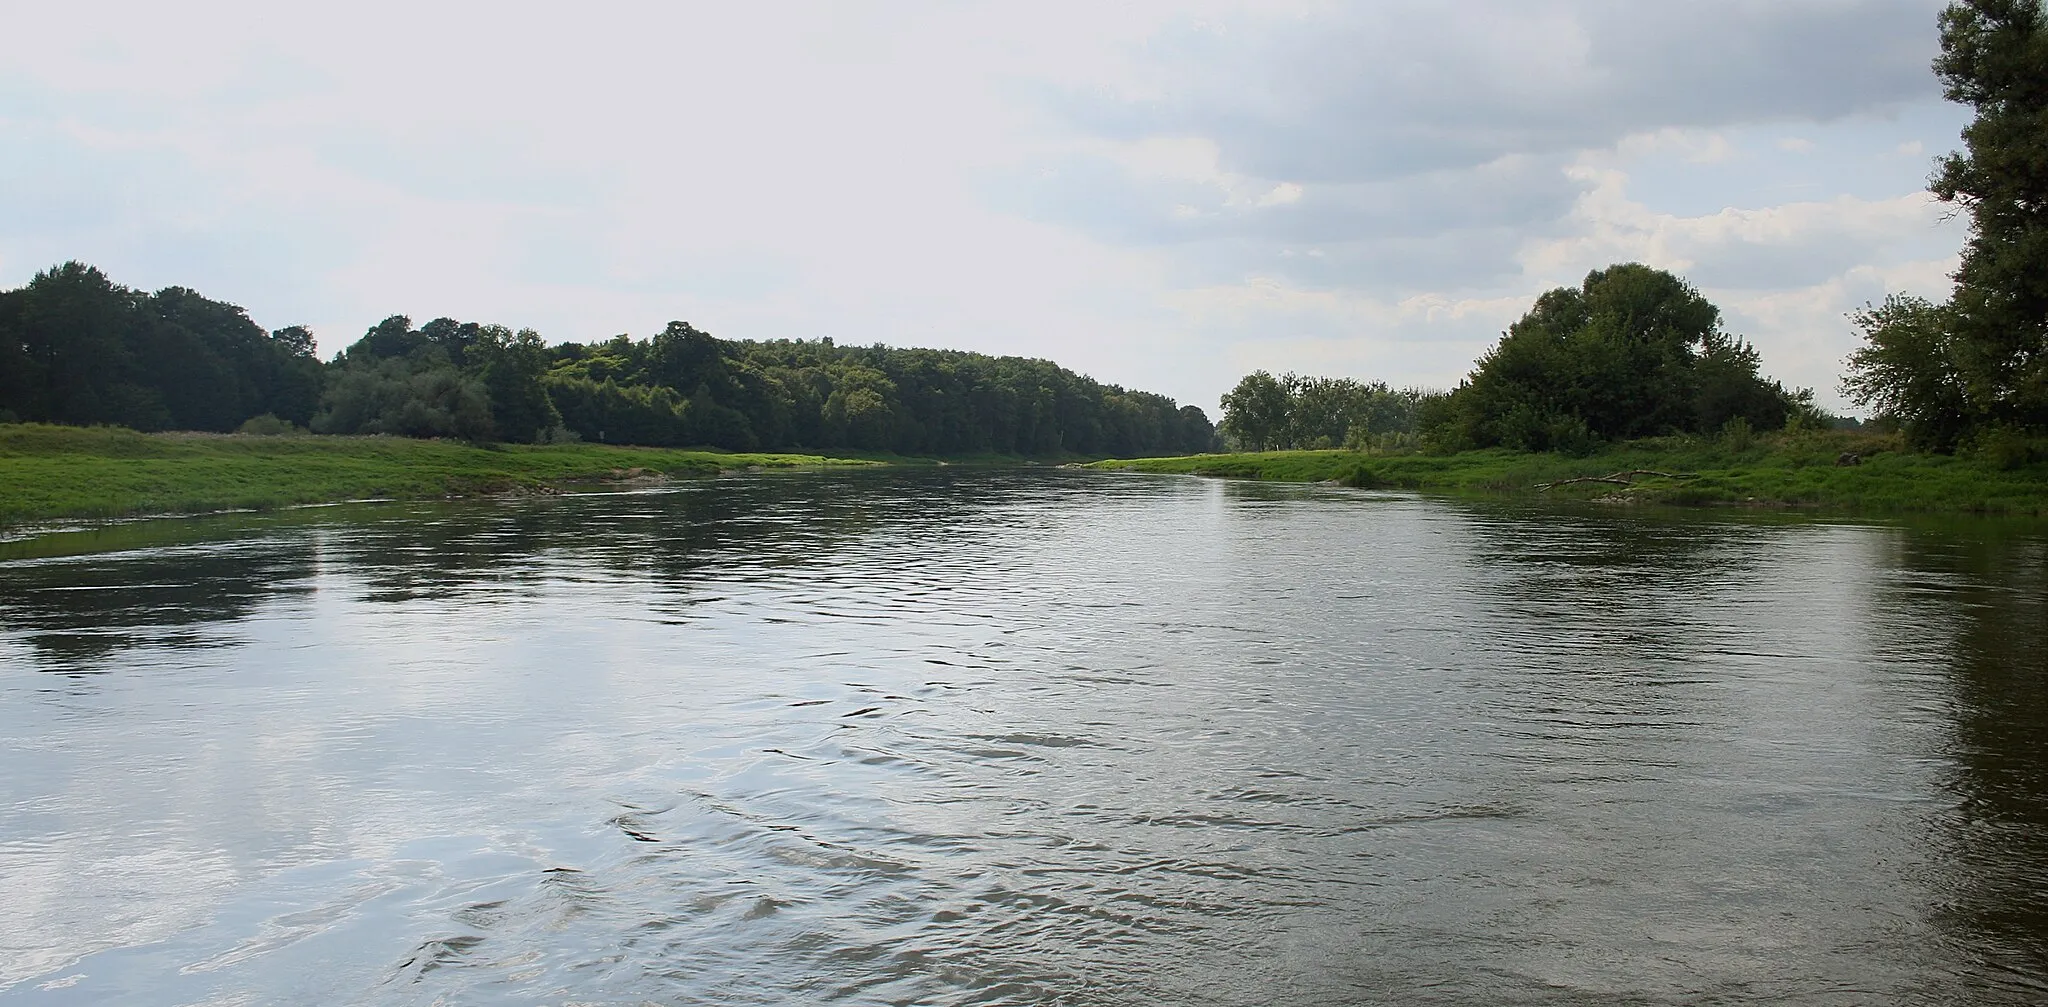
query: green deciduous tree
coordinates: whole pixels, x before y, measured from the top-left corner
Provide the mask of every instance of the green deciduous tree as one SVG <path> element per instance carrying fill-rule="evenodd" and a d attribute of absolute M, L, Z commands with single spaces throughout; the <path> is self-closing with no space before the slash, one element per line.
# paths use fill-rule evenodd
<path fill-rule="evenodd" d="M 1970 410 L 1961 360 L 1964 356 L 1950 307 L 1912 296 L 1892 295 L 1881 306 L 1867 307 L 1851 316 L 1865 336 L 1865 345 L 1852 354 L 1842 385 L 1844 394 L 1895 422 L 1918 445 L 1940 449 L 1952 448 L 1968 433 Z"/>
<path fill-rule="evenodd" d="M 143 429 L 233 430 L 253 415 L 268 413 L 306 418 L 319 387 L 319 365 L 255 325 L 241 308 L 174 286 L 149 296 L 116 284 L 94 268 L 74 261 L 42 272 L 20 290 L 0 292 L 0 408 L 22 419 L 64 423 L 115 423 Z"/>
<path fill-rule="evenodd" d="M 1243 378 L 1233 389 L 1222 396 L 1223 416 L 1220 429 L 1242 450 L 1261 451 L 1286 446 L 1291 399 L 1287 387 L 1269 372 L 1257 370 Z"/>
<path fill-rule="evenodd" d="M 1849 359 L 1843 390 L 1854 400 L 1898 421 L 1918 442 L 1940 448 L 1954 447 L 1978 431 L 2002 428 L 2033 432 L 2048 429 L 2048 21 L 2041 0 L 1969 0 L 1949 4 L 1939 18 L 1941 53 L 1933 65 L 1949 99 L 1972 107 L 1976 114 L 1964 131 L 1965 150 L 1942 157 L 1928 185 L 1933 193 L 1969 215 L 1971 225 L 1951 300 L 1943 305 L 1898 297 L 1852 316 L 1863 329 L 1868 344 Z"/>
<path fill-rule="evenodd" d="M 1757 430 L 1780 428 L 1801 398 L 1759 375 L 1760 356 L 1747 343 L 1720 330 L 1718 309 L 1682 280 L 1667 272 L 1631 262 L 1591 272 L 1579 288 L 1559 288 L 1545 293 L 1479 362 L 1466 382 L 1453 392 L 1439 435 L 1451 443 L 1535 450 L 1582 451 L 1601 441 L 1677 432 L 1711 432 L 1737 418 Z"/>
<path fill-rule="evenodd" d="M 493 427 L 499 438 L 518 443 L 534 443 L 563 422 L 543 383 L 551 361 L 542 336 L 527 328 L 515 334 L 501 325 L 478 326 L 475 338 L 464 345 L 464 354 L 475 362 L 488 397 Z"/>
<path fill-rule="evenodd" d="M 585 441 L 652 446 L 676 446 L 688 443 L 685 400 L 670 388 L 646 385 L 620 385 L 610 380 L 598 381 L 572 375 L 551 373 L 544 381 L 551 402 L 559 411 L 562 425 Z"/>
<path fill-rule="evenodd" d="M 1290 372 L 1276 378 L 1262 370 L 1246 376 L 1223 400 L 1224 419 L 1220 430 L 1239 448 L 1247 450 L 1354 448 L 1374 447 L 1413 433 L 1420 405 L 1433 394 L 1417 389 L 1392 389 L 1384 381 L 1362 382 L 1353 379 L 1305 376 Z"/>
<path fill-rule="evenodd" d="M 368 358 L 345 363 L 323 396 L 321 411 L 313 418 L 312 429 L 319 433 L 356 434 L 388 434 L 415 437 L 451 437 L 481 443 L 494 439 L 488 392 L 481 381 L 443 362 L 396 358 Z"/>

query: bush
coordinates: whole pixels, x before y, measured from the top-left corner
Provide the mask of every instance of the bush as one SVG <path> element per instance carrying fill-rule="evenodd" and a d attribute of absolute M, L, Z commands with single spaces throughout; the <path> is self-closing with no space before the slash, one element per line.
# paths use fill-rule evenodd
<path fill-rule="evenodd" d="M 1603 440 L 1590 429 L 1585 420 L 1576 416 L 1555 416 L 1545 426 L 1545 438 L 1549 449 L 1568 456 L 1584 458 L 1598 452 L 1603 446 Z"/>
<path fill-rule="evenodd" d="M 1727 450 L 1733 453 L 1740 453 L 1748 450 L 1754 445 L 1755 439 L 1754 432 L 1747 418 L 1738 416 L 1727 421 L 1722 427 L 1720 433 L 1721 444 Z"/>
<path fill-rule="evenodd" d="M 2048 439 L 2007 426 L 2001 425 L 1982 429 L 1971 440 L 1969 453 L 2001 470 L 2013 470 L 2048 459 Z"/>
<path fill-rule="evenodd" d="M 347 362 L 322 398 L 322 411 L 312 419 L 314 432 L 344 434 L 389 434 L 416 437 L 454 437 L 476 443 L 495 439 L 488 396 L 483 382 L 437 360 L 373 359 Z"/>
<path fill-rule="evenodd" d="M 242 423 L 237 432 L 245 435 L 268 436 L 284 436 L 305 433 L 304 429 L 288 421 L 269 413 L 264 413 L 249 419 Z"/>

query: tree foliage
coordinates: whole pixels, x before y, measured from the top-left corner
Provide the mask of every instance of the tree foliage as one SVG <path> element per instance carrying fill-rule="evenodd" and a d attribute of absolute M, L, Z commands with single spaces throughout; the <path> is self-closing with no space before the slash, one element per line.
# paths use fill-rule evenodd
<path fill-rule="evenodd" d="M 1969 397 L 1962 365 L 1964 350 L 1958 338 L 1951 306 L 1905 295 L 1892 295 L 1881 306 L 1867 307 L 1850 316 L 1864 334 L 1865 343 L 1848 358 L 1849 370 L 1842 383 L 1844 394 L 1898 424 L 1912 439 L 1926 447 L 1952 447 L 1968 433 Z"/>
<path fill-rule="evenodd" d="M 619 415 L 675 438 L 652 443 L 707 444 L 725 447 L 844 449 L 942 455 L 979 453 L 1119 455 L 1176 454 L 1209 449 L 1215 433 L 1203 411 L 1155 394 L 1102 384 L 1047 361 L 946 350 L 839 346 L 829 340 L 730 341 L 717 339 L 677 321 L 648 341 L 621 336 L 601 343 L 558 345 L 547 380 L 567 427 L 586 440 L 617 440 Z M 666 389 L 675 398 L 633 392 L 637 389 Z"/>
<path fill-rule="evenodd" d="M 174 286 L 149 295 L 114 283 L 95 267 L 72 261 L 37 274 L 25 287 L 0 292 L 0 415 L 22 420 L 72 424 L 118 424 L 145 430 L 176 429 L 231 431 L 253 416 L 266 413 L 303 425 L 312 415 L 319 392 L 320 366 L 296 327 L 266 334 L 241 308 Z"/>
<path fill-rule="evenodd" d="M 490 441 L 495 434 L 487 391 L 478 379 L 451 366 L 432 364 L 412 357 L 354 359 L 336 373 L 311 426 L 316 433 L 385 434 L 415 437 L 452 437 L 475 442 Z"/>
<path fill-rule="evenodd" d="M 1950 449 L 1981 431 L 2004 429 L 2037 432 L 2048 428 L 2048 20 L 2040 0 L 1968 0 L 1950 4 L 1939 18 L 1941 51 L 1933 66 L 1948 99 L 1974 107 L 1975 117 L 1962 133 L 1966 149 L 1940 158 L 1928 186 L 1935 195 L 1968 213 L 1971 225 L 1951 300 L 1944 305 L 1896 298 L 1852 316 L 1865 331 L 1867 345 L 1850 358 L 1844 392 L 1899 424 L 1920 443 Z"/>
<path fill-rule="evenodd" d="M 724 341 L 680 321 L 649 338 L 549 345 L 534 331 L 439 317 L 416 328 L 405 314 L 386 317 L 324 366 L 314 356 L 314 334 L 300 325 L 265 333 L 238 308 L 174 287 L 149 296 L 114 284 L 95 268 L 72 263 L 47 271 L 21 290 L 0 291 L 0 419 L 227 431 L 259 416 L 325 433 L 395 435 L 531 442 L 570 436 L 613 443 L 713 446 L 734 449 L 848 449 L 915 454 L 966 453 L 1132 455 L 1185 453 L 1210 449 L 1216 434 L 1201 410 L 1155 394 L 1102 384 L 1043 360 L 939 350 L 836 346 L 832 341 Z"/>
<path fill-rule="evenodd" d="M 1758 430 L 1782 428 L 1789 416 L 1810 408 L 1810 393 L 1793 393 L 1759 375 L 1760 357 L 1751 345 L 1721 330 L 1719 310 L 1681 279 L 1667 272 L 1631 262 L 1591 272 L 1578 288 L 1558 288 L 1541 295 L 1527 314 L 1515 322 L 1450 398 L 1434 433 L 1454 445 L 1503 446 L 1526 450 L 1588 451 L 1599 442 L 1678 432 L 1712 432 L 1737 419 Z"/>
<path fill-rule="evenodd" d="M 1414 433 L 1425 403 L 1441 394 L 1411 388 L 1395 390 L 1382 381 L 1362 382 L 1348 378 L 1311 377 L 1290 372 L 1277 378 L 1262 369 L 1244 377 L 1222 400 L 1224 416 L 1218 430 L 1236 447 L 1247 451 L 1375 447 Z"/>

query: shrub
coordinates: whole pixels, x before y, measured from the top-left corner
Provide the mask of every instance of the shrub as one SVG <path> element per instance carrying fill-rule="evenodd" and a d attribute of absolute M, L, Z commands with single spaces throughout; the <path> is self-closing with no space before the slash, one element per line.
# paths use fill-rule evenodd
<path fill-rule="evenodd" d="M 1730 452 L 1739 453 L 1749 450 L 1755 443 L 1754 431 L 1746 417 L 1738 416 L 1727 421 L 1722 427 L 1720 433 L 1720 440 L 1723 447 Z"/>
<path fill-rule="evenodd" d="M 2001 470 L 2013 470 L 2048 459 L 2048 438 L 2030 434 L 2009 426 L 1999 425 L 1982 429 L 1971 440 L 1969 453 Z"/>
<path fill-rule="evenodd" d="M 250 418 L 241 424 L 237 432 L 245 435 L 268 436 L 283 436 L 304 433 L 303 428 L 269 413 L 265 413 Z"/>

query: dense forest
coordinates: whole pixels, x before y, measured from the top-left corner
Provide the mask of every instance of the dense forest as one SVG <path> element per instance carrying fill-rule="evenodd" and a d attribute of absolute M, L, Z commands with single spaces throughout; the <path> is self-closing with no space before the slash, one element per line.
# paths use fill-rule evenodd
<path fill-rule="evenodd" d="M 305 427 L 320 433 L 453 437 L 475 442 L 581 440 L 653 446 L 702 445 L 738 450 L 837 449 L 911 454 L 1158 455 L 1210 450 L 1216 434 L 1202 409 L 1155 394 L 1102 384 L 1043 360 L 943 350 L 837 346 L 831 341 L 724 341 L 677 321 L 652 338 L 549 345 L 536 332 L 442 318 L 415 327 L 405 315 L 386 318 L 327 364 L 315 358 L 312 335 L 302 326 L 266 332 L 240 308 L 178 287 L 148 295 L 116 284 L 94 267 L 74 262 L 42 272 L 23 288 L 0 292 L 0 420 L 212 431 Z"/>

